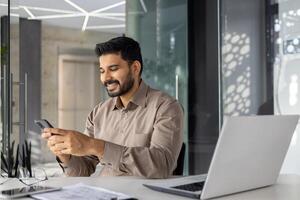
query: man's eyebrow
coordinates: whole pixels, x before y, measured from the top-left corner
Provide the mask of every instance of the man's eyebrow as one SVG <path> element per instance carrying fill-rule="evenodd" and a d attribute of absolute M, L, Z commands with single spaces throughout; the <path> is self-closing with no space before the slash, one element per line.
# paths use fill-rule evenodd
<path fill-rule="evenodd" d="M 108 65 L 107 68 L 119 66 L 118 64 L 111 64 L 113 65 Z M 102 69 L 103 69 L 103 66 L 102 68 L 100 64 L 99 68 Z"/>

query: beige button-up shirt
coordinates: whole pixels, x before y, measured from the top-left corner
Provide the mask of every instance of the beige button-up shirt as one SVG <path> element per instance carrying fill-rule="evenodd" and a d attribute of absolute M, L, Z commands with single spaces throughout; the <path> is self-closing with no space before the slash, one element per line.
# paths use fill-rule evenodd
<path fill-rule="evenodd" d="M 85 134 L 105 141 L 104 153 L 102 158 L 98 158 L 94 156 L 84 156 L 82 157 L 72 156 L 65 169 L 65 173 L 70 176 L 90 176 L 95 170 L 96 165 L 100 162 L 104 166 L 100 174 L 102 176 L 131 175 L 152 178 L 165 178 L 171 175 L 176 166 L 177 159 L 183 142 L 183 111 L 177 100 L 160 91 L 151 88 L 142 81 L 137 91 L 127 107 L 123 107 L 119 97 L 111 98 L 103 102 L 96 106 L 87 118 Z"/>

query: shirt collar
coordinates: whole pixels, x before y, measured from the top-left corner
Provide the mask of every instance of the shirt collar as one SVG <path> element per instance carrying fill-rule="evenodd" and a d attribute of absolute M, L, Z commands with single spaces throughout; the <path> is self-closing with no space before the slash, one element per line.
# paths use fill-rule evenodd
<path fill-rule="evenodd" d="M 144 107 L 146 106 L 146 99 L 148 88 L 149 86 L 145 84 L 143 80 L 142 79 L 140 85 L 138 89 L 128 104 L 133 103 L 139 106 Z M 118 109 L 122 109 L 123 107 L 122 103 L 121 102 L 120 97 L 114 97 L 113 100 L 113 105 L 114 105 L 112 110 Z"/>
<path fill-rule="evenodd" d="M 123 106 L 121 102 L 120 97 L 114 97 L 113 100 L 113 109 L 111 110 L 122 109 L 123 107 Z"/>
<path fill-rule="evenodd" d="M 134 95 L 131 101 L 133 103 L 142 107 L 145 107 L 146 105 L 146 100 L 148 89 L 149 86 L 146 85 L 142 79 L 139 87 L 137 91 Z"/>

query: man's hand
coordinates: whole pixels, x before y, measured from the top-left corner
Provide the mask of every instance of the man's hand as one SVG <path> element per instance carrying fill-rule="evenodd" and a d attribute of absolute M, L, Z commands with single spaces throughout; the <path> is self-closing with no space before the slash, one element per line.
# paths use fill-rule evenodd
<path fill-rule="evenodd" d="M 78 156 L 93 155 L 100 157 L 103 155 L 104 147 L 104 141 L 87 136 L 79 132 L 70 130 L 66 130 L 55 128 L 45 128 L 42 133 L 42 137 L 48 140 L 48 146 L 53 153 L 61 158 L 61 154 L 69 154 Z"/>

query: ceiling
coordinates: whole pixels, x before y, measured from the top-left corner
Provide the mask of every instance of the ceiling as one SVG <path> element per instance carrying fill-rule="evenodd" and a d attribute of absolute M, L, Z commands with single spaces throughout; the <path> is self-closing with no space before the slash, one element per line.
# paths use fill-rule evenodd
<path fill-rule="evenodd" d="M 104 32 L 125 33 L 125 0 L 50 0 L 17 0 L 19 1 L 11 0 L 11 16 L 18 17 L 22 17 L 30 19 L 42 20 L 43 23 L 46 24 L 64 27 L 80 29 L 83 31 L 90 30 L 94 30 Z M 3 13 L 7 8 L 7 4 L 5 0 L 0 0 L 0 12 Z M 13 5 L 15 1 L 18 5 Z M 143 0 L 139 1 L 143 4 Z"/>

